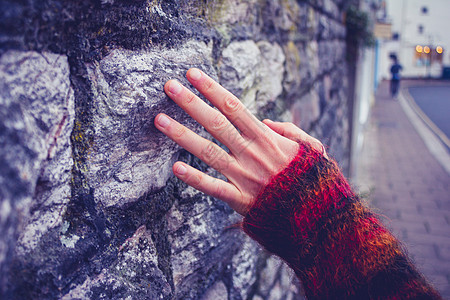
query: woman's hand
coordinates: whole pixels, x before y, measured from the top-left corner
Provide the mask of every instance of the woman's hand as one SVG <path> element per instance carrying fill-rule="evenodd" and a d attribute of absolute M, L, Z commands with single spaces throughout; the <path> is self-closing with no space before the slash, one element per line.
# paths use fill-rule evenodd
<path fill-rule="evenodd" d="M 299 147 L 297 141 L 310 142 L 318 151 L 323 151 L 322 144 L 291 123 L 273 122 L 269 120 L 260 121 L 246 109 L 239 99 L 229 92 L 200 70 L 194 68 L 187 71 L 187 78 L 191 84 L 213 104 L 218 110 L 211 107 L 185 87 L 175 80 L 171 80 L 166 83 L 164 88 L 168 96 L 204 127 L 213 136 L 229 149 L 228 153 L 214 143 L 198 135 L 176 121 L 164 114 L 158 114 L 155 120 L 155 126 L 161 131 L 181 146 L 224 175 L 229 181 L 224 181 L 210 176 L 182 162 L 176 162 L 173 166 L 173 172 L 180 179 L 200 191 L 224 201 L 237 212 L 244 215 L 252 205 L 259 193 L 265 186 L 271 178 L 282 170 L 290 163 L 297 153 Z"/>

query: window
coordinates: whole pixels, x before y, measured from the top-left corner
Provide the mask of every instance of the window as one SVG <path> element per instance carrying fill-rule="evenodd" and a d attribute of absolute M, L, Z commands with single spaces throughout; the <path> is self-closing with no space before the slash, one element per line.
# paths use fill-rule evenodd
<path fill-rule="evenodd" d="M 422 15 L 423 14 L 424 15 L 428 14 L 428 7 L 424 6 L 421 8 Z"/>

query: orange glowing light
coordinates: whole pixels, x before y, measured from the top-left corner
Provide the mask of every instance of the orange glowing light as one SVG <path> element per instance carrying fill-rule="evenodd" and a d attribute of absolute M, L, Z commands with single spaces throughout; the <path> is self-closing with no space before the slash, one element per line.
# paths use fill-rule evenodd
<path fill-rule="evenodd" d="M 436 52 L 440 54 L 444 53 L 443 52 L 443 48 L 441 46 L 437 46 L 436 48 Z"/>
<path fill-rule="evenodd" d="M 427 46 L 426 45 L 423 49 L 423 50 L 426 54 L 430 53 L 430 48 Z"/>
<path fill-rule="evenodd" d="M 423 47 L 419 45 L 416 46 L 416 50 L 419 54 L 420 53 L 423 51 Z"/>

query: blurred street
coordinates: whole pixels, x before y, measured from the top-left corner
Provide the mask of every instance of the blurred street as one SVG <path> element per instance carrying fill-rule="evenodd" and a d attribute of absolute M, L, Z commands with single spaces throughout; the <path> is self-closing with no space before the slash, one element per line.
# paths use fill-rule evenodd
<path fill-rule="evenodd" d="M 405 245 L 417 266 L 442 294 L 445 299 L 450 299 L 450 176 L 431 153 L 411 123 L 404 111 L 400 102 L 391 98 L 388 91 L 389 81 L 384 81 L 379 85 L 376 97 L 376 103 L 372 109 L 371 120 L 366 131 L 364 143 L 357 172 L 358 176 L 356 185 L 369 201 L 370 206 L 374 208 L 376 213 L 380 214 L 383 221 Z M 428 86 L 425 94 L 419 87 L 411 93 L 415 96 L 441 93 L 444 89 L 440 86 L 433 92 Z M 404 89 L 418 83 L 413 81 L 402 82 Z M 419 85 L 430 86 L 425 82 L 419 82 Z M 443 109 L 436 106 L 437 110 Z"/>
<path fill-rule="evenodd" d="M 409 92 L 418 106 L 444 134 L 448 137 L 450 136 L 450 84 L 445 85 L 434 84 L 430 86 L 423 86 L 421 87 L 415 86 L 408 88 Z"/>

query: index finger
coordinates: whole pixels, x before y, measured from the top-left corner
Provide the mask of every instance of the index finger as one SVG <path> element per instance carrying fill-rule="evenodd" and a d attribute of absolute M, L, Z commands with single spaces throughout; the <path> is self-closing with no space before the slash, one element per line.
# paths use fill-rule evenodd
<path fill-rule="evenodd" d="M 250 139 L 253 139 L 260 135 L 264 135 L 265 128 L 264 124 L 257 119 L 242 103 L 238 98 L 215 81 L 202 71 L 196 68 L 190 68 L 187 73 L 187 78 L 192 85 L 226 116 L 241 132 L 244 136 Z"/>

